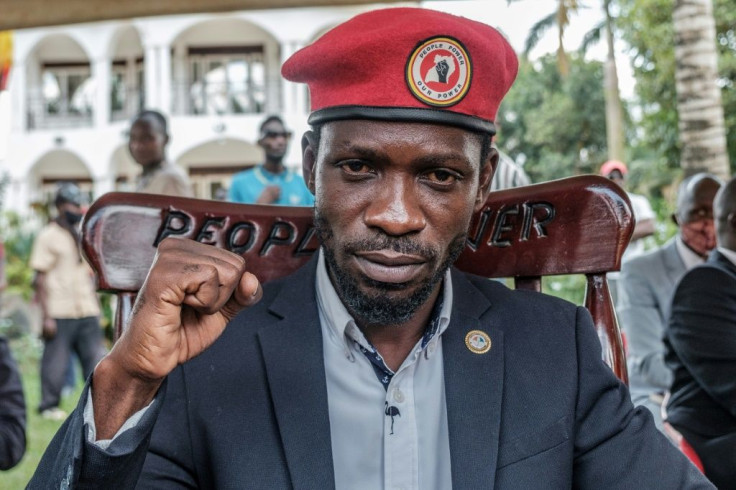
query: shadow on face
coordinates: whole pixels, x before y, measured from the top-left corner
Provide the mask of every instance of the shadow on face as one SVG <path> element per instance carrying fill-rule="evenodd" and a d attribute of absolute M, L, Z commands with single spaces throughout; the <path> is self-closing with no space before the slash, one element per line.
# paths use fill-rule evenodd
<path fill-rule="evenodd" d="M 165 159 L 165 147 L 169 140 L 168 136 L 158 122 L 151 118 L 142 118 L 135 121 L 130 129 L 128 148 L 133 159 L 139 164 L 145 167 L 158 164 Z"/>

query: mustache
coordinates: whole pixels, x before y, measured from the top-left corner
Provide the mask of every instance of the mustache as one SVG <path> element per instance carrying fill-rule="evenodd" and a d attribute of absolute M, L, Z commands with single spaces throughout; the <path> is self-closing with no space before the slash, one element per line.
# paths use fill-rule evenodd
<path fill-rule="evenodd" d="M 350 241 L 343 244 L 343 250 L 348 253 L 352 254 L 360 252 L 369 252 L 386 250 L 390 250 L 400 254 L 415 255 L 420 256 L 429 261 L 435 259 L 439 256 L 439 252 L 434 248 L 423 244 L 412 238 L 404 236 L 398 237 L 377 234 L 373 237 Z"/>

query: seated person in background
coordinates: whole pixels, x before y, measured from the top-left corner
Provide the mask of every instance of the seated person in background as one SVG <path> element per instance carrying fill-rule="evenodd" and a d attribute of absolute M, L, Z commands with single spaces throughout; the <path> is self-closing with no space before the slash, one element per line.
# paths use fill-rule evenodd
<path fill-rule="evenodd" d="M 714 204 L 717 249 L 710 254 L 706 263 L 691 270 L 683 277 L 675 291 L 670 319 L 665 339 L 666 361 L 674 375 L 670 390 L 671 394 L 667 408 L 667 421 L 683 435 L 701 459 L 706 475 L 721 490 L 736 489 L 736 179 L 731 179 L 717 194 Z"/>
<path fill-rule="evenodd" d="M 623 264 L 618 285 L 618 295 L 617 314 L 627 341 L 627 361 L 629 373 L 629 383 L 633 404 L 646 406 L 652 413 L 658 428 L 662 431 L 661 408 L 664 393 L 669 387 L 672 380 L 672 374 L 665 364 L 663 338 L 670 312 L 672 297 L 675 287 L 686 271 L 704 262 L 708 254 L 715 246 L 715 233 L 713 221 L 713 200 L 721 182 L 715 176 L 701 173 L 685 179 L 679 186 L 676 209 L 671 218 L 679 227 L 677 235 L 658 249 L 633 258 Z"/>
<path fill-rule="evenodd" d="M 287 169 L 283 163 L 292 133 L 287 131 L 281 118 L 277 116 L 270 116 L 261 124 L 258 145 L 264 150 L 265 162 L 253 168 L 238 173 L 233 176 L 229 190 L 228 201 L 252 204 L 272 204 L 292 206 L 312 206 L 314 202 L 314 197 L 306 186 L 303 177 L 292 169 Z"/>
<path fill-rule="evenodd" d="M 168 126 L 166 118 L 159 111 L 147 110 L 140 113 L 133 121 L 129 135 L 129 150 L 132 157 L 142 168 L 142 173 L 137 183 L 136 192 L 187 197 L 194 197 L 191 185 L 187 176 L 182 168 L 166 160 L 166 146 L 169 141 Z"/>
<path fill-rule="evenodd" d="M 24 395 L 19 370 L 5 338 L 0 337 L 0 470 L 7 470 L 15 466 L 21 460 L 26 448 L 26 415 Z"/>
<path fill-rule="evenodd" d="M 77 409 L 48 447 L 29 488 L 58 488 L 62 482 L 88 488 L 228 488 L 386 489 L 653 488 L 681 489 L 712 488 L 705 479 L 656 429 L 647 410 L 632 407 L 627 389 L 601 360 L 600 345 L 588 311 L 555 298 L 524 290 L 510 291 L 500 283 L 462 273 L 450 267 L 464 248 L 471 218 L 485 203 L 499 155 L 490 145 L 498 105 L 515 78 L 518 64 L 513 49 L 498 31 L 484 24 L 432 10 L 399 8 L 366 12 L 333 29 L 291 57 L 281 69 L 286 79 L 310 85 L 312 130 L 302 137 L 304 177 L 316 197 L 315 223 L 321 248 L 309 263 L 290 276 L 261 287 L 240 256 L 190 240 L 168 238 L 160 243 L 157 257 L 139 294 L 126 331 L 95 371 Z M 423 90 L 435 54 L 451 57 L 457 77 L 432 83 L 431 95 Z"/>
<path fill-rule="evenodd" d="M 623 258 L 624 261 L 644 252 L 644 243 L 642 239 L 652 235 L 655 230 L 656 217 L 647 197 L 627 191 L 633 209 L 635 221 L 635 229 Z M 622 162 L 614 160 L 609 160 L 602 165 L 599 174 L 617 183 L 621 187 L 626 190 L 625 181 L 628 170 L 626 165 Z"/>

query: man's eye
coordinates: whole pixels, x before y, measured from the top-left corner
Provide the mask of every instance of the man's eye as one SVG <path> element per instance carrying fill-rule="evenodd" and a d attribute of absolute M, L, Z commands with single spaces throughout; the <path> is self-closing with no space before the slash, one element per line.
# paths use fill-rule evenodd
<path fill-rule="evenodd" d="M 363 162 L 359 161 L 347 161 L 340 166 L 346 172 L 350 174 L 364 174 L 371 173 L 373 169 Z"/>
<path fill-rule="evenodd" d="M 458 175 L 452 172 L 444 170 L 435 170 L 424 174 L 429 181 L 434 183 L 449 184 L 453 183 L 459 179 Z"/>

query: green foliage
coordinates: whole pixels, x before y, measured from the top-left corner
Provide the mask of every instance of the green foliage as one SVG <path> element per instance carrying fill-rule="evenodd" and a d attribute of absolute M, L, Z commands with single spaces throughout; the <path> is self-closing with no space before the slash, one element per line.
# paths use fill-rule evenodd
<path fill-rule="evenodd" d="M 0 235 L 5 243 L 6 265 L 6 277 L 8 285 L 8 291 L 20 293 L 25 300 L 29 300 L 32 295 L 32 286 L 33 272 L 28 265 L 32 246 L 35 234 L 24 227 L 24 222 L 17 213 L 6 211 L 0 217 Z"/>
<path fill-rule="evenodd" d="M 681 150 L 678 138 L 675 78 L 674 34 L 672 16 L 675 0 L 618 0 L 622 12 L 617 21 L 617 28 L 630 47 L 631 60 L 637 84 L 636 91 L 641 111 L 638 136 L 634 150 L 639 155 L 646 154 L 650 162 L 657 161 L 658 168 L 677 169 Z M 736 170 L 736 63 L 736 10 L 733 6 L 733 0 L 714 0 L 714 6 L 719 56 L 719 73 L 726 124 L 728 151 L 732 170 Z"/>
<path fill-rule="evenodd" d="M 569 76 L 564 77 L 558 72 L 555 55 L 548 55 L 532 63 L 522 60 L 516 82 L 505 99 L 497 119 L 500 124 L 499 147 L 518 161 L 524 162 L 524 167 L 535 182 L 560 178 L 585 173 L 595 173 L 606 157 L 605 106 L 603 87 L 603 63 L 585 61 L 579 56 L 572 56 Z"/>

